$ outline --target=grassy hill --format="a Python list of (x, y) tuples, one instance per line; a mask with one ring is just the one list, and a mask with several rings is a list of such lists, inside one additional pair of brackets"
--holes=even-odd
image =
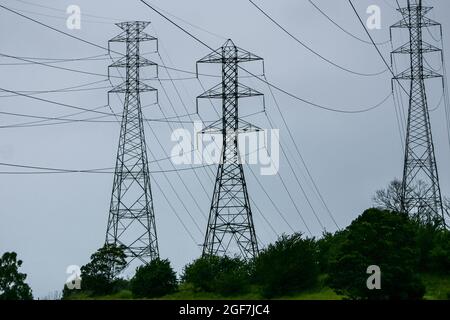
[[(263, 298), (257, 288), (253, 288), (252, 292), (244, 295), (226, 297), (210, 293), (201, 292), (197, 292), (190, 286), (180, 286), (180, 290), (176, 293), (159, 298), (162, 300), (258, 300)], [(450, 299), (450, 276), (439, 276), (426, 274), (422, 276), (422, 280), (426, 288), (426, 293), (424, 299), (429, 300), (445, 300)], [(344, 298), (337, 294), (331, 289), (322, 285), (313, 290), (307, 291), (289, 296), (279, 297), (275, 299), (288, 300), (340, 300)], [(70, 297), (71, 300), (123, 300), (134, 299), (130, 290), (123, 290), (113, 295), (92, 298), (85, 294), (75, 294)]]

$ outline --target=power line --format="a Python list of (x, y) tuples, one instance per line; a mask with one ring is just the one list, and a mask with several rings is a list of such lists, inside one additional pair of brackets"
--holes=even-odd
[(366, 27), (355, 7), (352, 1), (353, 0), (348, 0), (348, 1), (357, 17), (359, 21), (372, 43), (379, 55), (382, 59), (384, 63), (385, 64), (392, 75), (397, 82), (405, 93), (409, 96), (409, 95), (408, 91), (404, 88), (400, 81), (397, 79), (395, 74), (388, 63), (375, 42)]
[[(404, 107), (402, 94), (401, 89), (399, 89), (396, 83), (392, 83), (392, 91), (394, 104), (394, 108), (396, 116), (397, 128), (399, 133), (400, 143), (403, 152), (404, 154), (405, 148), (405, 138), (404, 133), (406, 132), (405, 128), (406, 122), (404, 111)], [(396, 59), (391, 59), (393, 71), (397, 74), (398, 70), (397, 71), (397, 66)], [(391, 52), (394, 52), (394, 47), (392, 41), (391, 42)]]
[[(81, 70), (70, 68), (52, 65), (46, 62), (40, 62), (9, 55), (4, 54), (0, 53), (0, 56), (19, 60), (28, 62), (29, 63), (35, 64), (51, 68), (78, 73), (80, 73), (93, 76), (108, 77), (108, 75)], [(191, 80), (196, 78), (194, 77), (188, 77), (190, 78), (168, 79), (161, 79), (153, 78), (143, 79), (141, 80), (165, 81), (186, 80)], [(122, 78), (117, 76), (109, 75), (110, 78)]]
[(191, 33), (185, 29), (181, 27), (181, 26), (170, 19), (154, 7), (150, 5), (145, 1), (144, 0), (140, 0), (142, 3), (148, 7), (175, 26), (193, 38), (197, 41), (213, 51), (215, 50), (207, 44)]
[[(210, 46), (182, 27), (178, 24), (173, 21), (160, 12), (150, 5), (143, 0), (140, 1), (158, 14), (185, 33), (209, 49), (214, 50)], [(327, 109), (334, 111), (348, 113), (357, 113), (366, 112), (377, 108), (385, 102), (391, 96), (391, 92), (383, 101), (375, 106), (368, 109), (362, 110), (351, 111), (333, 110), (330, 108)], [(297, 99), (301, 99), (292, 94), (290, 94), (286, 91), (285, 91), (280, 88), (273, 85), (267, 81), (260, 78), (256, 76), (259, 80), (264, 82), (270, 86), (275, 87), (275, 88), (296, 98)], [(241, 67), (243, 70), (247, 71), (250, 75), (255, 76), (255, 75)], [(302, 99), (303, 102), (309, 102)], [(323, 106), (316, 105), (316, 106), (323, 107)], [(291, 200), (293, 201), (292, 195)], [(285, 186), (286, 190), (288, 188)], [(295, 202), (293, 202), (295, 207)], [(289, 193), (289, 190), (286, 191)], [(308, 229), (307, 225), (306, 226)]]
[[(56, 32), (67, 36), (95, 47), (108, 51), (108, 49), (104, 47), (87, 40), (81, 38), (73, 35), (64, 31), (58, 29), (48, 25), (33, 18), (27, 16), (0, 4), (0, 8), (1, 8), (19, 16), (26, 19), (38, 24), (46, 28), (48, 28)], [(113, 52), (120, 55), (121, 56), (123, 56), (123, 54), (117, 52)]]
[[(113, 169), (114, 168), (91, 169), (66, 169), (49, 167), (45, 167), (7, 163), (0, 162), (0, 166), (19, 168), (25, 169), (42, 170), (33, 172), (32, 171), (24, 172), (0, 172), (2, 174), (38, 174), (61, 173), (79, 173), (102, 174), (114, 174), (114, 171), (104, 171)], [(150, 171), (150, 173), (160, 173), (162, 174), (176, 172), (192, 170), (197, 170), (206, 167), (215, 165), (213, 164), (207, 164), (205, 165), (201, 165), (194, 167), (175, 169), (160, 170)]]
[[(63, 121), (67, 123), (75, 123), (79, 122), (88, 123), (117, 123), (113, 120), (97, 120), (102, 119), (110, 116), (114, 116), (114, 114), (110, 114), (107, 116), (102, 116), (93, 118), (83, 119), (69, 119), (62, 117), (50, 117), (25, 114), (8, 112), (4, 111), (0, 111), (0, 114), (11, 116), (31, 118), (36, 119), (40, 119), (52, 121)], [(143, 121), (148, 122), (183, 123), (192, 123), (192, 121), (171, 120), (176, 117), (169, 117), (165, 118), (154, 119), (144, 118)], [(14, 125), (7, 126), (9, 125), (0, 126), (0, 128), (20, 127), (23, 125), (18, 124)], [(178, 120), (179, 118), (188, 115), (177, 116)], [(153, 106), (158, 104), (154, 103)], [(107, 105), (103, 106), (107, 108)]]
[[(326, 230), (322, 222), (312, 204), (304, 188), (300, 182), (300, 180), (297, 175), (296, 171), (295, 171), (289, 158), (288, 158), (286, 153), (283, 147), (280, 142), (280, 145), (282, 153), (286, 159), (289, 167), (305, 199), (313, 214), (322, 230)], [(269, 124), (272, 128), (274, 127), (273, 123), (270, 117), (267, 117)]]
[[(143, 0), (140, 0), (140, 1), (155, 12), (175, 26), (188, 35), (197, 41), (211, 50), (214, 51), (214, 49), (201, 40), (185, 29), (178, 24), (173, 21), (156, 9)], [(309, 233), (312, 235), (311, 231), (301, 215), (298, 209), (298, 208), (293, 200), (293, 198), (283, 180), (279, 177), (282, 181), (283, 185), (291, 200), (293, 204), (304, 224)], [(256, 75), (251, 74), (254, 76)]]
[[(49, 64), (63, 63), (70, 62), (91, 61), (105, 60), (105, 58), (100, 58), (108, 55), (106, 54), (102, 54), (100, 55), (96, 55), (87, 57), (73, 58), (63, 58), (65, 59), (57, 58), (44, 58), (38, 57), (40, 58), (34, 57), (17, 57), (23, 59), (38, 60), (42, 60)], [(26, 65), (30, 65), (35, 64), (34, 61), (33, 62), (21, 63), (0, 63), (1, 66), (7, 66)]]
[[(15, 94), (16, 95), (48, 103), (73, 109), (100, 114), (107, 116), (115, 116), (115, 113), (109, 113), (96, 110), (102, 107), (97, 108), (89, 109), (82, 107), (77, 106), (64, 103), (57, 102), (52, 100), (41, 98), (11, 90), (6, 89), (4, 88), (0, 88), (0, 91), (2, 91)], [(47, 120), (61, 120), (57, 118), (43, 117), (28, 115), (20, 115), (22, 116), (37, 118), (43, 118)], [(167, 119), (143, 119), (146, 121), (152, 121), (167, 122)], [(76, 119), (70, 119), (70, 121), (76, 121)], [(21, 114), (16, 114), (17, 116)], [(82, 121), (87, 121), (86, 119)]]
[[(66, 13), (65, 10), (59, 9), (52, 7), (34, 3), (22, 0), (16, 0), (16, 1), (32, 6), (48, 9), (57, 12), (61, 12)], [(119, 19), (110, 17), (106, 17), (97, 15), (93, 15), (85, 12), (83, 10), (83, 15), (86, 16), (94, 18), (112, 21), (123, 21), (123, 19)]]
[[(44, 27), (52, 30), (56, 32), (82, 42), (101, 49), (105, 51), (114, 53), (122, 57), (124, 56), (123, 53), (118, 52), (110, 49), (104, 46), (100, 45), (88, 40), (78, 37), (66, 32), (53, 27), (38, 20), (27, 16), (18, 12), (15, 11), (5, 6), (0, 4), (0, 8), (1, 8), (19, 16), (23, 18), (38, 24)], [(186, 73), (195, 74), (197, 74), (196, 73), (192, 71), (188, 71), (174, 68), (170, 68), (170, 69)], [(207, 76), (212, 76), (210, 75), (204, 75)], [(216, 77), (218, 76), (213, 76)]]
[[(107, 81), (109, 81), (105, 79), (103, 80), (102, 80), (86, 83), (79, 85), (67, 87), (57, 89), (49, 90), (51, 89), (45, 90), (14, 90), (20, 93), (27, 93), (31, 95), (34, 95), (48, 93), (74, 92), (83, 91), (96, 90), (108, 88), (110, 87), (107, 87), (85, 88), (84, 87), (90, 86), (96, 84), (102, 83)], [(13, 95), (6, 95), (0, 96), (0, 98), (14, 97), (18, 95), (14, 94), (11, 94)], [(80, 88), (84, 88), (82, 89), (78, 89)]]
[[(313, 106), (329, 111), (352, 114), (360, 113), (364, 113), (375, 109), (382, 105), (389, 98), (391, 94), (382, 101), (376, 105), (365, 109), (360, 110), (348, 111), (340, 110), (324, 106), (318, 104), (299, 97), (283, 89), (268, 82), (254, 74), (245, 69), (241, 67), (239, 67), (249, 73), (252, 76), (269, 85), (279, 91), (290, 96), (291, 97)], [(109, 50), (104, 47), (78, 37), (72, 35), (47, 25), (37, 20), (33, 19), (21, 14), (14, 11), (0, 4), (0, 8), (2, 8), (46, 27), (75, 39), (105, 50)], [(159, 11), (153, 7), (143, 0), (139, 0), (143, 3), (171, 23), (194, 39), (213, 51), (212, 47), (211, 47), (194, 35), (167, 17)], [(182, 72), (186, 72), (179, 69), (171, 68), (167, 68)], [(123, 54), (110, 50), (113, 52), (123, 56)], [(79, 70), (74, 72), (80, 72)]]
[[(67, 20), (67, 18), (62, 16), (57, 16), (49, 14), (32, 11), (23, 9), (12, 8), (10, 9), (14, 9), (16, 11), (30, 14), (40, 16), (61, 20)], [(109, 22), (97, 21), (95, 21), (87, 19), (83, 19), (83, 22), (87, 23), (98, 24), (110, 24)]]
[(259, 180), (258, 178), (251, 167), (250, 165), (249, 167), (250, 171), (252, 174), (255, 180), (258, 184), (267, 198), (270, 202), (278, 214), (290, 229), (294, 234), (295, 232), (295, 231), (291, 224), (289, 223), (283, 214), (270, 195)]
[(445, 96), (444, 92), (441, 96), (441, 97), (439, 101), (435, 107), (429, 110), (431, 112), (437, 111), (440, 107), (441, 106), (443, 101), (444, 101), (444, 96)]
[[(341, 113), (355, 114), (360, 113), (364, 113), (375, 109), (381, 106), (390, 96), (388, 96), (382, 101), (376, 105), (365, 109), (359, 110), (350, 111), (340, 110), (334, 108), (323, 106), (299, 97), (273, 84), (268, 82), (254, 74), (245, 69), (240, 66), (240, 68), (247, 72), (252, 76), (269, 85), (273, 88), (293, 98), (313, 106), (329, 111)], [(52, 30), (70, 37), (88, 44), (107, 51), (109, 49), (99, 45), (92, 42), (72, 35), (63, 31), (57, 29), (41, 22), (37, 20), (26, 16), (8, 8), (0, 4), (0, 8), (4, 9), (36, 23)], [(162, 13), (153, 7), (143, 0), (139, 0), (158, 14), (197, 41), (213, 51), (212, 47), (211, 47), (190, 32), (185, 29), (170, 19)], [(167, 69), (188, 73), (196, 74), (194, 72), (188, 71), (175, 68), (167, 67)], [(121, 56), (124, 54), (114, 51), (110, 51)]]
[(160, 8), (156, 6), (154, 6), (154, 7), (167, 14), (173, 17), (178, 20), (183, 22), (191, 26), (192, 27), (211, 35), (217, 38), (222, 40), (226, 40), (227, 38), (223, 36), (218, 34), (199, 26), (192, 23), (182, 18), (176, 16), (171, 13)]
[(89, 109), (82, 107), (77, 106), (58, 102), (47, 99), (37, 97), (22, 93), (16, 91), (10, 90), (4, 88), (0, 88), (0, 91), (4, 91), (4, 92), (16, 94), (16, 95), (48, 103), (73, 109), (80, 110), (88, 112), (96, 113), (109, 116), (112, 114), (108, 113), (102, 112), (95, 109)]
[[(89, 109), (82, 107), (77, 106), (64, 103), (57, 102), (52, 100), (41, 98), (26, 94), (20, 93), (16, 91), (0, 88), (0, 91), (11, 93), (28, 98), (44, 102), (56, 105), (83, 111), (95, 113), (100, 114), (107, 116), (115, 116), (115, 113), (109, 113), (96, 110), (102, 107), (97, 108)], [(43, 117), (30, 115), (12, 114), (9, 115), (14, 115), (30, 117), (35, 118), (42, 118), (46, 120), (61, 120), (57, 118)], [(163, 119), (145, 119), (143, 120), (148, 121), (167, 122), (169, 120)], [(75, 119), (69, 119), (71, 120), (63, 119), (69, 121), (78, 121)], [(1, 112), (5, 114), (7, 112)], [(84, 121), (89, 121), (87, 120), (81, 120)], [(107, 106), (109, 105), (104, 105)]]
[(196, 246), (200, 245), (194, 237), (190, 229), (190, 227), (189, 229), (181, 218), (178, 212), (174, 207), (172, 203), (168, 198), (166, 194), (159, 184), (156, 178), (151, 182), (156, 185), (159, 190), (159, 194), (162, 194), (168, 205), (176, 217), (183, 227), (186, 232), (192, 240)]
[[(350, 107), (346, 108), (338, 109), (322, 105), (300, 97), (283, 89), (280, 87), (271, 83), (265, 79), (254, 75), (255, 78), (269, 86), (283, 93), (292, 98), (300, 101), (312, 106), (320, 109), (337, 113), (348, 114), (359, 114), (368, 112), (377, 109), (383, 105), (390, 98), (392, 94), (391, 92), (384, 98), (378, 103), (372, 106), (363, 109), (355, 110), (342, 110), (345, 109), (351, 109)], [(241, 69), (248, 73), (252, 75), (253, 73), (241, 67)]]
[[(293, 136), (292, 132), (282, 112), (279, 104), (270, 86), (268, 87), (275, 104), (275, 105), (288, 132), (288, 134), (294, 146), (298, 156), (306, 170), (308, 176), (311, 181), (314, 188), (319, 198), (334, 224), (339, 231), (340, 228), (331, 212), (312, 175), (307, 165), (305, 160), (300, 151), (297, 143)], [(270, 122), (274, 122), (269, 119), (269, 114), (265, 114)]]
[[(241, 66), (237, 66), (242, 70), (246, 72), (251, 76), (256, 78), (260, 81), (285, 94), (292, 98), (300, 101), (315, 107), (328, 111), (347, 114), (354, 114), (363, 113), (374, 110), (383, 105), (390, 97), (393, 94), (391, 93), (387, 96), (380, 102), (373, 106), (364, 109), (349, 111), (351, 110), (342, 110), (321, 105), (300, 97), (296, 96), (296, 95), (285, 90), (280, 87), (273, 84), (249, 71)], [(143, 0), (139, 0), (144, 4), (159, 15), (179, 29), (204, 46), (213, 51), (215, 50), (203, 41), (191, 33), (156, 9)]]
[(255, 4), (252, 0), (248, 1), (256, 8), (273, 23), (277, 26), (282, 30), (294, 40), (306, 49), (321, 59), (330, 64), (342, 70), (355, 75), (364, 76), (377, 76), (382, 74), (386, 72), (386, 69), (382, 71), (374, 73), (363, 73), (354, 71), (340, 65), (336, 63), (325, 57), (321, 54), (307, 45), (295, 36), (285, 28), (267, 13), (259, 6)]
[[(27, 59), (30, 60), (40, 60), (45, 61), (46, 64), (54, 64), (70, 62), (79, 61), (100, 61), (109, 60), (108, 54), (97, 55), (88, 57), (74, 58), (55, 58), (33, 57), (26, 57), (13, 55), (3, 54), (7, 57), (18, 59), (23, 61)], [(217, 78), (219, 78), (219, 75), (206, 74), (202, 73), (198, 73), (194, 71), (185, 70), (180, 68), (164, 66), (159, 66), (171, 70), (176, 71), (188, 74)], [(23, 65), (30, 65), (39, 64), (35, 61), (31, 61), (24, 63), (0, 63), (0, 65), (6, 66)], [(193, 79), (194, 77), (190, 78), (180, 78), (183, 79)], [(108, 56), (105, 58), (99, 58), (104, 56)], [(148, 53), (144, 53), (143, 55), (150, 54)], [(169, 80), (167, 79), (160, 79), (163, 80)]]
[[(313, 7), (317, 10), (333, 24), (345, 33), (355, 39), (361, 42), (372, 45), (372, 43), (356, 36), (350, 32), (345, 29), (336, 22), (327, 14), (311, 0), (308, 0)], [(390, 43), (390, 39), (386, 41), (377, 43), (379, 45), (384, 45)]]

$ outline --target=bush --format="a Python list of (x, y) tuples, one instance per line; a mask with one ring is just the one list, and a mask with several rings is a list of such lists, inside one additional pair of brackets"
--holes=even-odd
[[(329, 275), (330, 286), (338, 293), (353, 299), (421, 299), (425, 292), (424, 286), (418, 277), (418, 252), (415, 239), (415, 226), (406, 215), (375, 209), (369, 209), (354, 221), (344, 232), (345, 239), (339, 246), (336, 259), (332, 262)], [(368, 277), (367, 268), (372, 265), (378, 265), (381, 270), (381, 290), (368, 290), (366, 283)]]
[(301, 234), (295, 234), (291, 236), (283, 235), (275, 244), (271, 244), (254, 259), (253, 266), (253, 280), (256, 284), (261, 286), (263, 295), (268, 298), (296, 293), (312, 288), (317, 284), (319, 272), (317, 260), (317, 248), (314, 239), (303, 239)]
[(154, 298), (163, 296), (175, 292), (177, 288), (177, 280), (176, 275), (168, 260), (155, 259), (148, 264), (137, 268), (135, 275), (130, 282), (130, 286), (134, 297), (141, 298)]
[(206, 256), (198, 259), (185, 267), (182, 277), (182, 282), (192, 284), (196, 291), (210, 292), (227, 296), (247, 292), (249, 285), (249, 266), (245, 261), (238, 258), (231, 258), (226, 256), (222, 257), (214, 256)]

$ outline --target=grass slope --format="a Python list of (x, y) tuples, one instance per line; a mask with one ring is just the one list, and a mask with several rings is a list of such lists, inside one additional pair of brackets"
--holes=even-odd
[[(257, 287), (250, 293), (243, 295), (239, 295), (228, 297), (221, 296), (216, 294), (196, 291), (189, 285), (181, 285), (179, 292), (159, 298), (161, 300), (258, 300), (263, 299)], [(426, 293), (423, 299), (430, 300), (443, 300), (450, 299), (450, 276), (422, 275), (423, 282), (426, 287)], [(344, 298), (337, 294), (331, 289), (322, 285), (316, 289), (297, 294), (276, 298), (279, 300), (340, 300)], [(121, 300), (134, 299), (130, 290), (124, 290), (112, 295), (96, 297), (91, 297), (84, 293), (74, 294), (68, 299), (73, 300)]]

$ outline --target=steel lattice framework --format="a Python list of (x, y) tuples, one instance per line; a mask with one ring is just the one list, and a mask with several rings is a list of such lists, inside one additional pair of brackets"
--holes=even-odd
[(157, 41), (157, 39), (143, 32), (150, 22), (125, 22), (116, 24), (123, 30), (121, 34), (110, 40), (110, 42), (124, 42), (126, 46), (126, 55), (114, 63), (109, 67), (118, 68), (126, 68), (126, 81), (114, 88), (109, 93), (124, 93), (125, 95), (116, 164), (106, 236), (106, 243), (125, 246), (129, 264), (137, 258), (145, 264), (159, 256), (158, 245), (151, 187), (140, 97), (140, 92), (156, 92), (156, 89), (140, 81), (140, 67), (152, 66), (157, 67), (155, 63), (140, 56), (140, 43), (146, 41)]
[(238, 82), (238, 63), (262, 60), (262, 58), (235, 46), (229, 39), (224, 45), (197, 62), (197, 65), (203, 63), (220, 63), (222, 67), (222, 83), (205, 92), (197, 98), (216, 99), (222, 99), (222, 119), (203, 129), (202, 134), (221, 134), (223, 141), (221, 159), (218, 169), (203, 248), (203, 255), (226, 255), (235, 254), (248, 259), (258, 254), (258, 247), (252, 213), (242, 164), (239, 152), (238, 137), (240, 132), (259, 131), (257, 127), (239, 119), (239, 99), (244, 97), (263, 96), (263, 94)]
[(424, 66), (424, 54), (438, 52), (442, 53), (440, 49), (424, 41), (422, 35), (422, 29), (441, 25), (425, 16), (433, 8), (422, 6), (422, 0), (413, 2), (408, 0), (406, 7), (397, 9), (402, 15), (402, 19), (390, 28), (405, 28), (409, 30), (409, 42), (401, 46), (392, 52), (393, 56), (397, 54), (406, 54), (410, 56), (410, 65), (408, 69), (395, 76), (392, 80), (408, 80), (410, 85), (409, 96), (409, 102), (406, 137), (402, 188), (401, 205), (402, 210), (411, 216), (419, 219), (424, 222), (437, 224), (446, 227), (445, 219), (442, 201), (437, 167), (427, 100), (425, 80), (442, 76)]

